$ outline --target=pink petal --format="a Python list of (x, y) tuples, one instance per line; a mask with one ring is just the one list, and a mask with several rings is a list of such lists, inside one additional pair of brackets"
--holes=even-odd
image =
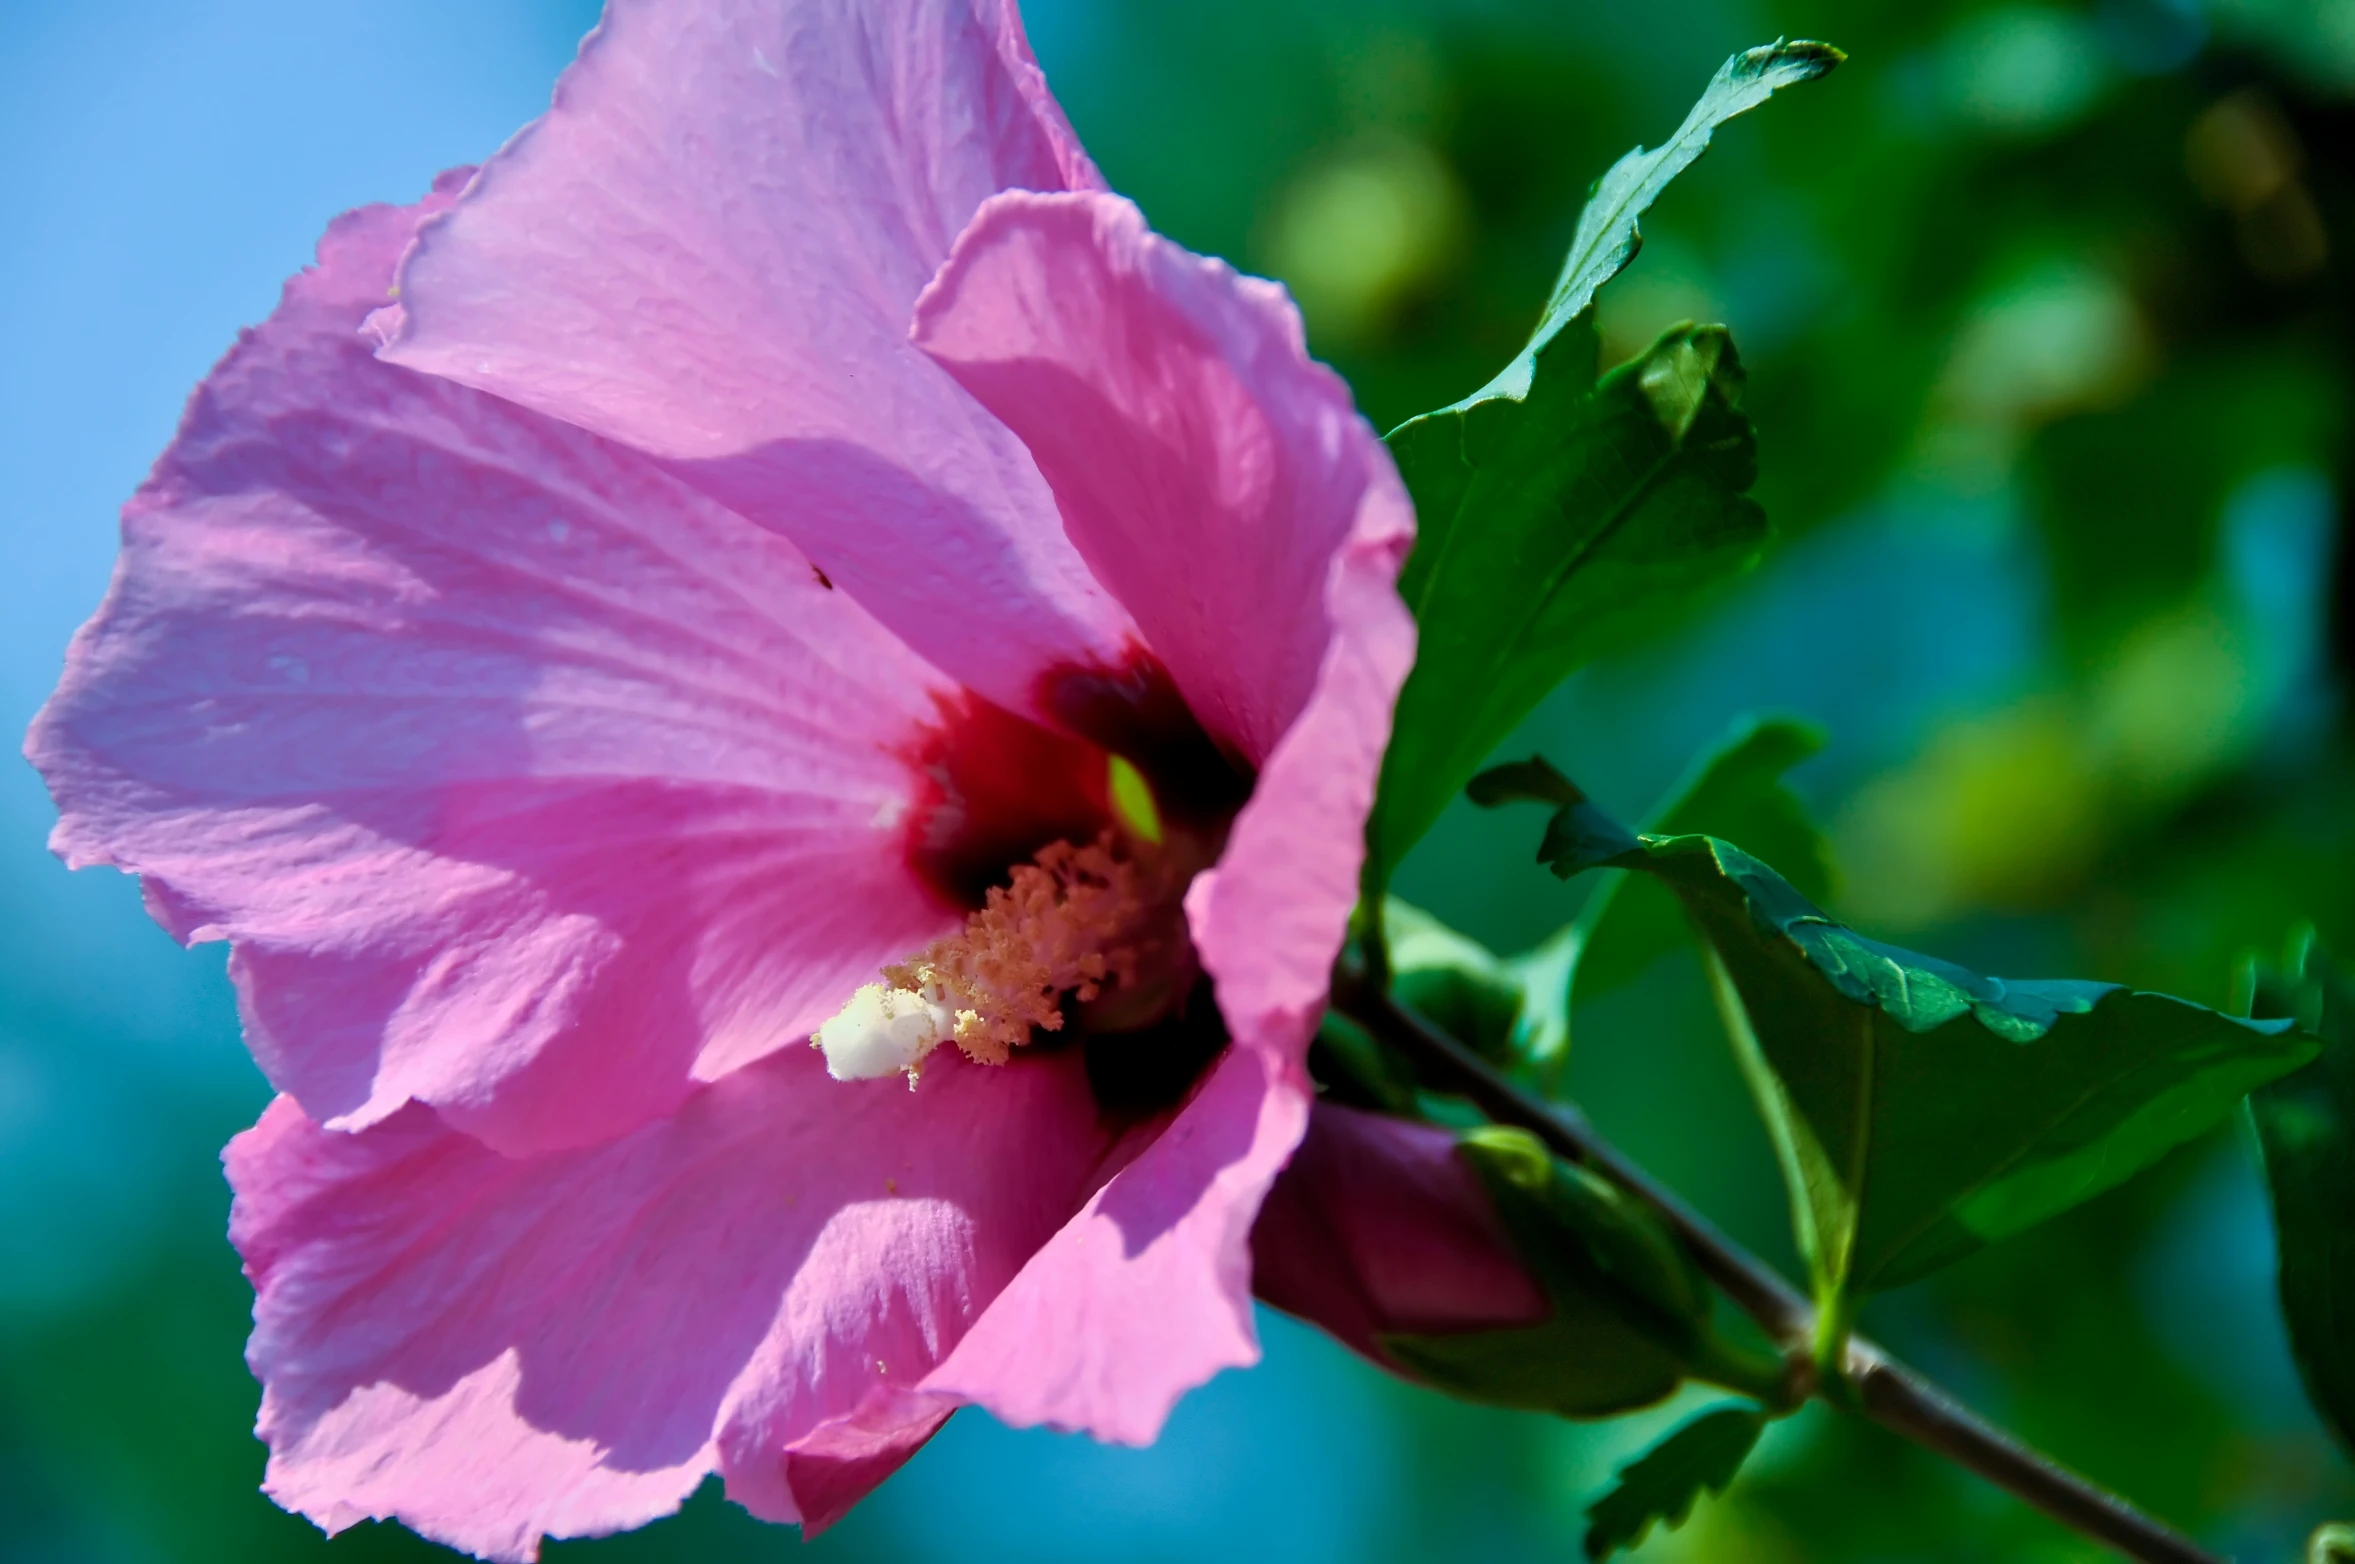
[(1270, 1185), (1305, 1131), (1310, 1096), (1302, 1061), (1355, 896), (1363, 828), (1395, 698), (1412, 658), (1413, 627), (1393, 587), (1412, 534), (1411, 511), (1386, 460), (1376, 466), (1349, 535), (1331, 558), (1322, 595), (1330, 633), (1313, 693), (1268, 760), (1218, 867), (1198, 877), (1187, 898), (1188, 918), (1234, 1040), (1173, 1121), (1099, 1190), (1082, 1211), (1035, 1254), (920, 1390), (979, 1403), (1008, 1423), (1082, 1429), (1118, 1443), (1149, 1444), (1179, 1397), (1220, 1370), (1258, 1359), (1250, 1311), (1249, 1230)]
[(794, 1048), (700, 1091), (674, 1115), (599, 1148), (506, 1159), (419, 1107), (356, 1135), (324, 1131), (283, 1098), (226, 1155), (237, 1198), (231, 1229), (258, 1292), (249, 1360), (267, 1386), (258, 1430), (271, 1446), (267, 1491), (333, 1531), (367, 1516), (396, 1517), (429, 1536), (493, 1558), (531, 1558), (541, 1536), (586, 1536), (635, 1525), (672, 1510), (708, 1470), (723, 1471), (732, 1494), (770, 1519), (828, 1521), (929, 1436), (953, 1403), (914, 1389), (1028, 1257), (1085, 1197), (1110, 1149), (1072, 1052), (992, 1070), (944, 1059), (913, 1094), (898, 1082), (830, 1083), (815, 1052)]
[(910, 645), (973, 689), (1017, 711), (1038, 711), (1035, 682), (1046, 667), (1118, 666), (1131, 636), (1124, 616), (1094, 583), (1056, 524), (1052, 500), (1020, 445), (906, 341), (907, 313), (979, 203), (1002, 188), (1095, 188), (1100, 181), (1046, 90), (1009, 0), (617, 0), (560, 85), (551, 112), (491, 161), (448, 218), (429, 227), (405, 265), (387, 358), (495, 392), (654, 454), (703, 491), (788, 536)]
[(1522, 1264), (1477, 1177), (1455, 1153), (1453, 1136), (1444, 1130), (1319, 1102), (1302, 1143), (1263, 1205), (1252, 1238), (1255, 1288), (1265, 1301), (1309, 1321), (1366, 1356), (1387, 1363), (1379, 1338), (1387, 1334), (1442, 1334), (1533, 1325), (1547, 1317), (1549, 1304)]
[(1332, 558), (1322, 597), (1330, 635), (1311, 697), (1262, 768), (1255, 790), (1237, 818), (1218, 866), (1196, 878), (1185, 899), (1193, 938), (1235, 1039), (1290, 1061), (1300, 1061), (1325, 1004), (1330, 974), (1357, 897), (1363, 838), (1395, 700), (1414, 657), (1414, 625), (1394, 586), (1413, 534), (1412, 508), (1384, 453), (1371, 476), (1350, 534)]
[(1262, 1196), (1303, 1132), (1308, 1102), (1306, 1077), (1249, 1048), (1229, 1048), (1166, 1130), (1107, 1183), (1027, 1264), (922, 1388), (979, 1403), (1008, 1424), (1086, 1430), (1105, 1440), (1142, 1446), (1155, 1440), (1177, 1398), (1223, 1368), (1252, 1364), (1260, 1356), (1250, 1311), (1249, 1228)]
[(243, 341), (196, 396), (178, 439), (128, 510), (118, 576), (27, 745), (62, 809), (53, 845), (73, 864), (112, 863), (144, 875), (156, 914), (181, 938), (231, 938), (253, 1049), (273, 1081), (334, 1129), (377, 1123), (414, 1097), (510, 1152), (593, 1141), (668, 1110), (694, 1084), (808, 1034), (860, 981), (954, 921), (907, 866), (903, 823), (920, 781), (892, 752), (934, 716), (947, 687), (777, 536), (714, 505), (627, 450), (489, 397), (375, 361), (356, 328), (383, 296), (418, 214), (377, 207), (340, 220), (270, 321)]
[(916, 311), (914, 340), (1024, 440), (1054, 492), (1066, 530), (1096, 576), (1125, 606), (1203, 724), (1255, 763), (1264, 762), (1307, 703), (1326, 652), (1328, 625), (1306, 606), (1320, 601), (1331, 561), (1375, 488), (1395, 482), (1386, 452), (1336, 376), (1307, 358), (1297, 313), (1282, 290), (1153, 235), (1133, 204), (1106, 194), (1045, 195), (1011, 192), (986, 201)]
[(793, 1442), (782, 1463), (782, 1488), (768, 1486), (775, 1465), (750, 1452), (730, 1460), (730, 1492), (755, 1513), (781, 1520), (799, 1513), (805, 1542), (829, 1527), (899, 1468), (941, 1428), (957, 1405), (953, 1400), (892, 1387), (877, 1387), (849, 1414), (819, 1425)]
[(974, 1399), (1009, 1421), (1088, 1429), (1109, 1440), (1148, 1442), (1183, 1391), (1257, 1356), (1248, 1295), (1248, 1231), (1270, 1181), (1302, 1134), (1309, 1099), (1301, 1062), (1356, 895), (1363, 829), (1397, 691), (1412, 660), (1413, 627), (1394, 585), (1412, 536), (1412, 512), (1384, 449), (1350, 408), (1344, 388), (1303, 356), (1296, 320), (1280, 293), (1154, 239), (1128, 205), (1109, 198), (1002, 196), (987, 205), (918, 313), (917, 338), (1033, 444), (1082, 551), (1130, 609), (1198, 715), (1262, 766), (1218, 867), (1198, 878), (1186, 898), (1190, 927), (1235, 1042), (1163, 1138), (1114, 1177), (1085, 1212), (1038, 1254), (927, 1386)]

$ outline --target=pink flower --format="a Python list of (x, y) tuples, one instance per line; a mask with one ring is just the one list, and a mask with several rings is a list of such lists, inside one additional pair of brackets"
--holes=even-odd
[(1102, 184), (1043, 87), (1009, 0), (616, 0), (542, 122), (415, 209), (355, 212), (199, 391), (177, 440), (126, 512), (121, 567), (27, 746), (59, 800), (58, 851), (141, 874), (155, 915), (181, 939), (227, 938), (252, 1051), (282, 1095), (228, 1151), (274, 1497), (333, 1529), (376, 1515), (501, 1559), (666, 1514), (710, 1471), (758, 1515), (824, 1526), (906, 1459), (957, 1405), (1144, 1443), (1187, 1387), (1257, 1356), (1249, 1305), (1251, 1220), (1309, 1116), (1303, 1055), (1355, 892), (1362, 824), (1413, 630), (1392, 588), (1413, 524), (1383, 447), (1305, 349), (1284, 294), (1163, 241)]

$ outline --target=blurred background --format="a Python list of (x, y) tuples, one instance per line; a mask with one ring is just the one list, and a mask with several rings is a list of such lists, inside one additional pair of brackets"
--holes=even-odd
[[(1823, 724), (1831, 745), (1797, 777), (1838, 847), (1841, 911), (1873, 932), (1996, 972), (2109, 978), (2223, 1003), (2238, 958), (2307, 918), (2355, 948), (2355, 801), (2344, 690), (2354, 669), (2355, 0), (2132, 0), (1999, 6), (1926, 0), (1032, 0), (1028, 20), (1052, 81), (1108, 176), (1172, 236), (1293, 286), (1313, 339), (1382, 427), (1476, 387), (1520, 344), (1552, 279), (1587, 184), (1631, 144), (1662, 140), (1728, 53), (1782, 34), (1834, 40), (1851, 63), (1734, 125), (1653, 212), (1642, 257), (1601, 299), (1605, 351), (1622, 355), (1681, 318), (1728, 321), (1746, 359), (1777, 546), (1763, 569), (1563, 688), (1511, 747), (1539, 747), (1632, 817), (1740, 713), (1790, 711)], [(346, 206), (416, 197), (440, 167), (479, 159), (537, 111), (595, 7), (586, 0), (0, 0), (0, 730), (22, 731), (107, 579), (117, 508), (168, 438), (185, 394)], [(219, 949), (183, 954), (148, 923), (120, 877), (66, 874), (41, 847), (51, 810), (28, 767), (0, 766), (0, 1560), (198, 1561), (436, 1557), (398, 1528), (365, 1526), (330, 1544), (256, 1495), (255, 1391), (239, 1358), (249, 1298), (227, 1245), (216, 1150), (265, 1100), (238, 1042)], [(1266, 1364), (1191, 1397), (1150, 1452), (1002, 1429), (969, 1412), (808, 1557), (819, 1560), (1568, 1558), (1607, 1474), (1686, 1407), (1600, 1428), (1466, 1408), (1389, 1381), (1303, 1329), (1268, 1317)], [(2243, 1560), (2288, 1560), (2315, 1521), (2355, 1517), (2355, 1479), (2302, 1404), (2273, 1309), (2268, 1224), (2247, 1141), (2236, 1127), (2063, 1221), (1873, 1306), (1865, 1324), (1996, 1418)], [(1643, 1560), (2066, 1560), (2099, 1555), (2000, 1496), (1879, 1433), (1815, 1411), (1776, 1428), (1732, 1496), (1642, 1551)], [(1758, 1249), (1790, 1259), (1772, 1161), (1686, 957), (1579, 1013), (1570, 1086), (1605, 1128)], [(1458, 810), (1409, 862), (1402, 892), (1501, 950), (1532, 944), (1574, 911), (1576, 893), (1530, 866), (1532, 821)], [(677, 1521), (549, 1554), (580, 1561), (804, 1557), (793, 1533), (751, 1523), (707, 1489)]]

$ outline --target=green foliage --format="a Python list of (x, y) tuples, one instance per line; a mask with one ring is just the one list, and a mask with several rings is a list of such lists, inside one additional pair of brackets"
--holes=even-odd
[(1436, 1336), (1393, 1335), (1383, 1339), (1384, 1349), (1420, 1377), (1444, 1390), (1473, 1399), (1576, 1417), (1604, 1417), (1654, 1404), (1693, 1376), (1766, 1397), (1778, 1394), (1783, 1372), (1774, 1359), (1751, 1356), (1719, 1340), (1710, 1325), (1711, 1295), (1674, 1236), (1650, 1209), (1589, 1172), (1553, 1156), (1534, 1137), (1518, 1129), (1487, 1125), (1462, 1134), (1457, 1152), (1478, 1173), (1519, 1253), (1552, 1307), (1544, 1323), (1519, 1329)]
[(1489, 385), (1443, 412), (1456, 412), (1493, 398), (1526, 399), (1533, 384), (1537, 361), (1557, 335), (1589, 308), (1598, 290), (1633, 259), (1642, 242), (1638, 220), (1674, 179), (1702, 155), (1719, 125), (1764, 103), (1776, 90), (1824, 75), (1846, 58), (1837, 48), (1819, 41), (1779, 41), (1732, 56), (1721, 68), (1670, 140), (1654, 151), (1638, 147), (1622, 157), (1597, 184), (1581, 216), (1563, 268), (1530, 343)]
[(1486, 948), (1451, 929), (1427, 913), (1393, 898), (1387, 902), (1385, 917), (1392, 994), (1403, 1003), (1495, 1063), (1511, 1063), (1523, 1006), (1522, 988), (1507, 965)]
[(2327, 1523), (2314, 1531), (2309, 1539), (2307, 1550), (2307, 1564), (2355, 1564), (2355, 1527), (2342, 1523)]
[[(1671, 892), (1648, 878), (1614, 873), (1591, 896), (1575, 922), (1532, 951), (1504, 959), (1398, 898), (1387, 898), (1385, 919), (1394, 996), (1498, 1065), (1550, 1092), (1568, 1060), (1572, 992), (1590, 996), (1629, 981), (1654, 959), (1692, 940), (1692, 929)], [(1822, 747), (1820, 732), (1787, 719), (1745, 719), (1692, 767), (1653, 812), (1655, 829), (1679, 834), (1702, 831), (1766, 843), (1779, 859), (1798, 865), (1802, 888), (1822, 895), (1831, 881), (1827, 847), (1781, 776)], [(1482, 796), (1510, 796), (1513, 783), (1540, 791), (1568, 784), (1541, 761), (1496, 768), (1478, 781)]]
[[(1715, 748), (1700, 757), (1647, 820), (1646, 831), (1663, 835), (1707, 834), (1750, 844), (1761, 857), (1780, 866), (1803, 895), (1818, 901), (1828, 895), (1833, 881), (1828, 845), (1782, 776), (1820, 751), (1825, 740), (1819, 729), (1789, 719), (1741, 720)], [(1653, 961), (1690, 941), (1693, 929), (1670, 892), (1655, 879), (1615, 873), (1593, 893), (1579, 916), (1583, 932), (1576, 968), (1577, 992), (1590, 998), (1631, 980)]]
[(1502, 1068), (1516, 1075), (1544, 1074), (1558, 1068), (1566, 1054), (1569, 1030), (1567, 1002), (1576, 942), (1574, 929), (1530, 953), (1502, 958), (1413, 905), (1388, 897), (1384, 921), (1393, 997)]
[(1751, 563), (1767, 531), (1763, 512), (1745, 494), (1756, 477), (1755, 434), (1738, 407), (1744, 375), (1724, 329), (1681, 325), (1598, 381), (1590, 307), (1596, 290), (1629, 262), (1641, 240), (1636, 221), (1670, 180), (1702, 153), (1719, 123), (1762, 102), (1778, 88), (1822, 74), (1841, 58), (1825, 44), (1797, 43), (1752, 50), (1729, 61), (1665, 147), (1628, 153), (1596, 186), (1537, 331), (1503, 371), (1472, 397), (1402, 424), (1388, 439), (1416, 506), (1420, 537), (1399, 586), (1420, 625), (1419, 657), (1401, 697), (1369, 836), (1368, 892), (1379, 896), (1398, 860), (1495, 746), (1569, 672), (1701, 585)]
[(1820, 1296), (1837, 1318), (1847, 1299), (1912, 1280), (2092, 1197), (2217, 1123), (2245, 1093), (2311, 1059), (2315, 1044), (2279, 1023), (2247, 1023), (2170, 998), (2090, 982), (1997, 980), (1866, 938), (1831, 919), (1771, 869), (1730, 843), (1700, 835), (1639, 838), (1611, 820), (1540, 760), (1497, 782), (1493, 772), (1474, 796), (1492, 802), (1508, 791), (1555, 805), (1540, 854), (1563, 877), (1598, 866), (1639, 869), (1669, 886), (1706, 941), (1722, 1012), (1775, 1141), (1792, 1197), (1794, 1220)]
[(1582, 331), (1547, 351), (1526, 402), (1493, 398), (1416, 422), (1392, 435), (1393, 449), (1415, 499), (1422, 533), (1400, 587), (1419, 622), (1419, 657), (1402, 693), (1372, 830), (1378, 864), (1386, 870), (1426, 828), (1468, 776), (1560, 679), (1669, 602), (1753, 561), (1767, 531), (1763, 513), (1745, 495), (1756, 473), (1755, 434), (1737, 409), (1742, 371), (1722, 328), (1681, 327), (1596, 383), (1587, 377), (1592, 344)]
[(2328, 450), (2344, 420), (2338, 388), (2308, 349), (2213, 354), (2161, 376), (2132, 401), (2062, 420), (2039, 433), (2028, 451), (2027, 475), (2057, 594), (2070, 607), (2057, 626), (2074, 655), (2098, 661), (2140, 624), (2193, 598), (2215, 558), (2221, 521), (2233, 489), (2257, 471), (2311, 461)]
[(1722, 1495), (1756, 1443), (1766, 1423), (1761, 1413), (1741, 1408), (1721, 1408), (1686, 1423), (1621, 1471), (1617, 1483), (1590, 1507), (1583, 1551), (1591, 1562), (1639, 1545), (1655, 1523), (1681, 1527), (1703, 1490)]
[(2257, 1011), (2292, 1018), (2324, 1039), (2321, 1054), (2312, 1064), (2253, 1093), (2250, 1107), (2263, 1150), (2278, 1238), (2280, 1296), (2289, 1339), (2310, 1399), (2344, 1446), (2355, 1450), (2355, 982), (2308, 936), (2300, 940), (2286, 971), (2262, 975), (2257, 990)]

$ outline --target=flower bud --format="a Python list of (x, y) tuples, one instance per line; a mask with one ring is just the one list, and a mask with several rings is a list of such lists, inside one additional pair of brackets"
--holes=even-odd
[(1722, 1343), (1710, 1327), (1711, 1296), (1677, 1239), (1649, 1208), (1585, 1170), (1553, 1156), (1527, 1133), (1495, 1125), (1457, 1132), (1320, 1102), (1301, 1148), (1271, 1191), (1253, 1234), (1256, 1291), (1263, 1300), (1313, 1323), (1393, 1373), (1468, 1399), (1577, 1417), (1607, 1416), (1658, 1402), (1694, 1376), (1769, 1399), (1780, 1395), (1781, 1363)]

